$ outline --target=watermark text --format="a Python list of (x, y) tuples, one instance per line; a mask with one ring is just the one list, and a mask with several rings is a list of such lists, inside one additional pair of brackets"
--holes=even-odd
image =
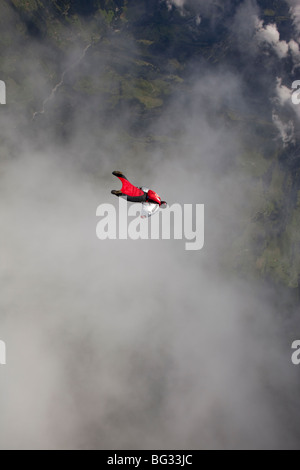
[(292, 344), (291, 348), (294, 350), (295, 350), (292, 355), (292, 357), (291, 359), (293, 364), (295, 365), (299, 365), (300, 363), (300, 340), (295, 340)]
[(6, 365), (6, 345), (4, 341), (0, 340), (0, 365)]
[(119, 198), (119, 209), (118, 214), (114, 205), (109, 203), (98, 206), (96, 216), (100, 218), (96, 228), (96, 235), (99, 240), (125, 240), (129, 239), (134, 240), (172, 240), (185, 240), (185, 250), (190, 251), (202, 250), (204, 243), (204, 204), (174, 204), (146, 219), (141, 219), (141, 204), (133, 204), (129, 205), (123, 198)]
[(0, 105), (5, 105), (6, 103), (6, 85), (4, 81), (0, 80)]

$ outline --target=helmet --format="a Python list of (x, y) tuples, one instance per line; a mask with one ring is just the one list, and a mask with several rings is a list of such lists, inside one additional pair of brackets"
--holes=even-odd
[(156, 192), (155, 192), (151, 190), (149, 190), (148, 193), (148, 200), (152, 201), (153, 202), (158, 203), (160, 206), (161, 202), (161, 199)]

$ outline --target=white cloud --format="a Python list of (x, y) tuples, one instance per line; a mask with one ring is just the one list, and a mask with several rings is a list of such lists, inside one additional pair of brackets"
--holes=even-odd
[(200, 25), (202, 20), (200, 15), (197, 15), (196, 18), (196, 23), (198, 27)]
[(300, 66), (300, 53), (299, 44), (293, 39), (288, 42), (280, 40), (280, 35), (277, 28), (277, 24), (271, 24), (264, 26), (262, 21), (257, 17), (255, 22), (256, 24), (256, 29), (255, 38), (259, 45), (265, 44), (271, 46), (276, 53), (278, 57), (282, 59), (287, 57), (290, 52), (293, 60), (294, 65), (294, 69)]
[(198, 14), (212, 18), (219, 17), (221, 12), (227, 11), (231, 8), (232, 4), (232, 0), (161, 0), (166, 2), (167, 5), (170, 10), (174, 7), (179, 9), (183, 13), (185, 8)]
[(295, 143), (295, 126), (293, 121), (291, 120), (284, 122), (279, 118), (280, 112), (280, 108), (288, 106), (286, 107), (292, 108), (296, 115), (300, 121), (300, 106), (293, 104), (292, 97), (294, 90), (289, 88), (282, 84), (282, 79), (277, 77), (276, 90), (276, 95), (273, 101), (275, 108), (272, 115), (273, 121), (279, 132), (279, 135), (283, 142), (284, 146), (290, 143)]
[(300, 4), (299, 0), (287, 0), (287, 1), (290, 6), (290, 11), (293, 18), (293, 21), (296, 28), (299, 34), (299, 40), (300, 38)]
[(173, 5), (174, 6), (181, 9), (184, 7), (185, 1), (186, 0), (167, 0), (166, 2), (168, 6), (169, 9), (171, 9)]
[(293, 59), (294, 65), (294, 69), (293, 71), (300, 66), (300, 50), (299, 45), (295, 40), (291, 40), (289, 43), (289, 49)]
[(282, 84), (282, 79), (277, 77), (276, 89), (275, 87), (276, 95), (274, 99), (273, 98), (274, 107), (272, 115), (273, 122), (277, 128), (279, 132), (279, 136), (282, 141), (284, 146), (291, 143), (293, 144), (296, 142), (295, 131), (295, 125), (292, 119), (284, 122), (280, 117), (280, 108), (287, 107), (292, 108), (296, 115), (299, 120), (300, 118), (300, 105), (294, 105), (292, 99), (293, 90)]
[(300, 52), (299, 45), (296, 41), (292, 40), (289, 43), (289, 47), (292, 53), (296, 56), (300, 57)]
[(270, 45), (275, 51), (279, 58), (283, 58), (287, 56), (289, 49), (289, 44), (285, 41), (281, 41), (279, 32), (278, 32), (276, 24), (270, 24), (263, 27), (263, 21), (257, 18), (256, 23), (256, 34), (255, 36), (258, 42), (262, 44), (264, 43)]
[(285, 146), (292, 143), (293, 145), (295, 142), (295, 133), (294, 124), (291, 120), (286, 123), (282, 122), (277, 113), (273, 111), (272, 119), (279, 132), (280, 138), (281, 138), (284, 145)]
[(285, 106), (284, 105), (291, 102), (292, 90), (282, 84), (282, 79), (278, 78), (277, 79), (276, 92), (277, 96), (277, 100), (281, 106)]

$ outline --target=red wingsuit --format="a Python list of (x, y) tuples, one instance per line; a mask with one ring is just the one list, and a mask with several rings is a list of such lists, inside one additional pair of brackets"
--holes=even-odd
[(137, 187), (130, 183), (126, 177), (122, 173), (118, 171), (114, 171), (112, 174), (120, 179), (122, 183), (122, 187), (120, 191), (113, 190), (111, 193), (119, 197), (126, 197), (128, 201), (133, 202), (140, 202), (142, 203), (147, 201), (159, 204), (160, 205), (164, 203), (158, 195), (154, 191), (150, 190), (146, 192), (141, 188)]

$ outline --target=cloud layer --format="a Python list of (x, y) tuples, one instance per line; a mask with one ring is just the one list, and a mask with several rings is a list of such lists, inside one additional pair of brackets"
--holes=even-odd
[[(1, 265), (0, 336), (7, 343), (7, 366), (0, 368), (0, 448), (5, 449), (194, 449), (299, 448), (299, 372), (291, 363), (290, 345), (297, 331), (298, 320), (284, 312), (285, 296), (277, 297), (272, 289), (237, 275), (225, 261), (237, 231), (242, 231), (254, 185), (253, 179), (233, 164), (244, 149), (244, 140), (253, 138), (242, 127), (229, 125), (224, 116), (229, 111), (243, 117), (250, 110), (260, 116), (259, 104), (245, 93), (244, 69), (233, 68), (230, 57), (217, 66), (209, 64), (202, 59), (187, 66), (183, 84), (170, 99), (163, 112), (148, 125), (147, 134), (160, 143), (147, 150), (142, 148), (140, 135), (131, 147), (128, 131), (134, 108), (124, 106), (108, 127), (108, 106), (94, 94), (88, 103), (73, 96), (70, 85), (87, 83), (82, 79), (104, 73), (110, 58), (102, 43), (72, 73), (41, 115), (32, 121), (33, 113), (51, 92), (42, 69), (54, 55), (51, 42), (31, 39), (26, 67), (36, 72), (31, 79), (38, 98), (35, 108), (26, 110), (28, 119), (2, 114), (2, 157), (0, 177), (0, 244), (3, 248)], [(116, 169), (122, 170), (134, 184), (150, 186), (169, 202), (205, 204), (205, 248), (197, 254), (186, 252), (182, 241), (99, 241), (96, 236), (96, 207), (102, 203), (118, 203), (110, 193), (116, 183), (110, 172)], [(282, 41), (276, 27), (255, 22), (255, 14), (250, 37), (257, 36), (257, 47), (266, 45), (275, 51), (276, 61), (284, 58), (293, 50), (297, 53), (296, 43)], [(290, 89), (274, 76), (274, 80), (268, 112), (287, 106)], [(85, 44), (58, 59), (56, 84), (65, 70), (83, 52)], [(119, 68), (132, 64), (137, 45), (127, 38), (128, 51)], [(236, 32), (242, 30), (246, 16), (239, 11), (233, 23)], [(200, 15), (216, 7), (214, 2), (197, 2)], [(264, 54), (252, 49), (244, 61), (251, 63)], [(76, 100), (75, 114), (67, 113), (66, 98)], [(58, 132), (60, 121), (69, 123), (63, 136)], [(289, 129), (282, 127), (282, 141), (289, 142)], [(256, 6), (248, 2), (246, 7), (257, 13)], [(8, 30), (13, 34), (15, 22), (11, 20)], [(280, 129), (280, 116), (274, 114), (274, 120)], [(116, 48), (112, 47), (111, 59), (116, 60)], [(268, 70), (260, 72), (268, 83)], [(90, 38), (88, 23), (83, 31)], [(38, 67), (35, 57), (44, 58)], [(174, 1), (179, 8), (185, 2)]]

